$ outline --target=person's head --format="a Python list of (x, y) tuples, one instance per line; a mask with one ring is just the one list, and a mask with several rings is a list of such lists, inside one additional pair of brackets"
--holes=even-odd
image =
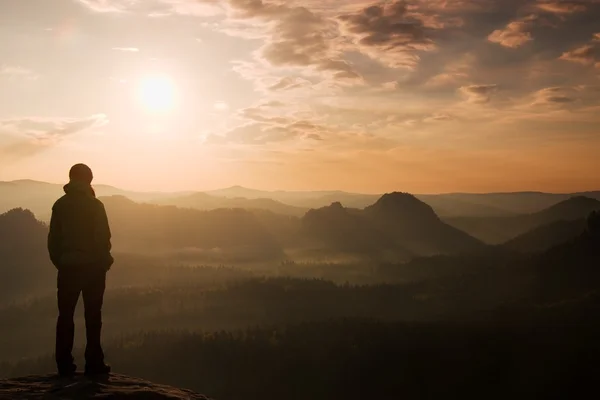
[(79, 163), (70, 168), (69, 175), (70, 181), (75, 181), (85, 183), (90, 185), (93, 179), (93, 174), (91, 169), (87, 165)]

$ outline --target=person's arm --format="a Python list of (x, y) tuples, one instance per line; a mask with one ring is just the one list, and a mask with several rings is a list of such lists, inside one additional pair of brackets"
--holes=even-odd
[(53, 207), (52, 210), (51, 218), (48, 236), (47, 245), (48, 250), (51, 261), (56, 268), (57, 268), (58, 270), (61, 256), (62, 230), (59, 213), (56, 208), (57, 207)]
[(100, 253), (102, 259), (105, 260), (105, 266), (107, 270), (111, 267), (114, 261), (113, 257), (111, 255), (111, 250), (112, 246), (111, 241), (111, 233), (108, 218), (104, 206), (101, 202), (99, 206), (97, 225), (97, 239), (98, 249)]

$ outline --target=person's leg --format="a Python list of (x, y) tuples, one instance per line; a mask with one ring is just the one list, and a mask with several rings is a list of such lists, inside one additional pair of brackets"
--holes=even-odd
[(103, 298), (105, 290), (106, 278), (106, 271), (90, 269), (89, 274), (89, 279), (86, 280), (86, 284), (83, 289), (83, 298), (85, 310), (85, 316), (87, 343), (85, 352), (86, 366), (86, 371), (92, 373), (107, 373), (106, 366), (104, 362), (104, 355), (101, 344), (102, 312)]
[(70, 271), (59, 271), (57, 283), (57, 295), (59, 314), (56, 327), (56, 336), (55, 359), (60, 374), (70, 374), (74, 372), (76, 367), (73, 361), (72, 353), (74, 340), (74, 323), (73, 319), (80, 292), (78, 277)]

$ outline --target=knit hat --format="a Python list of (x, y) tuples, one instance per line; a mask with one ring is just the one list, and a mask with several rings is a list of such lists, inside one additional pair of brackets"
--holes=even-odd
[(91, 169), (86, 165), (81, 163), (75, 165), (70, 169), (69, 173), (69, 177), (71, 181), (78, 181), (87, 183), (91, 183), (93, 179), (93, 174)]

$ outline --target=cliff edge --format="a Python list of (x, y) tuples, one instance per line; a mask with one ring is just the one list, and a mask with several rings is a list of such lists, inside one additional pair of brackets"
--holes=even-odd
[(0, 400), (17, 399), (42, 399), (46, 400), (59, 399), (112, 399), (145, 400), (210, 400), (209, 398), (191, 391), (153, 383), (142, 379), (116, 374), (112, 374), (108, 377), (93, 379), (79, 374), (72, 378), (60, 378), (56, 375), (33, 376), (4, 380), (0, 380)]

